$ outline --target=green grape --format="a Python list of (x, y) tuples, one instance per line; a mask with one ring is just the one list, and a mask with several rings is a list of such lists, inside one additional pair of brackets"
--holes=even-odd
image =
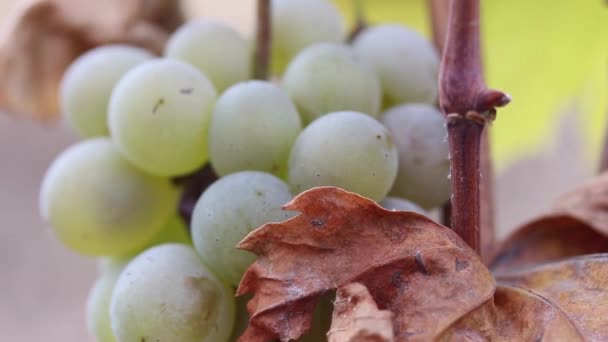
[(437, 52), (430, 42), (413, 30), (396, 24), (388, 24), (369, 28), (363, 31), (353, 42), (353, 47), (360, 56), (371, 64), (378, 74), (384, 94), (385, 105), (390, 106), (408, 102), (420, 102), (432, 104), (436, 101), (438, 90), (437, 80), (438, 74), (439, 58)]
[(406, 199), (395, 197), (387, 197), (378, 204), (386, 209), (394, 211), (409, 211), (418, 213), (422, 215), (428, 216), (428, 213), (418, 205), (413, 202)]
[(177, 30), (168, 41), (165, 50), (165, 55), (170, 58), (175, 58), (192, 64), (208, 77), (218, 91), (222, 91), (234, 84), (248, 79), (251, 73), (252, 63), (251, 44), (230, 27), (218, 21), (210, 20), (200, 20), (186, 23)]
[(216, 99), (216, 91), (208, 79), (194, 67), (184, 62), (168, 59), (158, 59), (141, 64), (131, 70), (119, 81), (112, 94), (109, 107), (109, 127), (113, 141), (129, 161), (148, 172), (164, 176), (175, 176), (189, 173), (200, 167), (207, 159), (207, 134), (212, 108)]
[(97, 342), (115, 342), (116, 340), (111, 328), (109, 308), (113, 290), (122, 270), (126, 265), (125, 261), (120, 262), (114, 260), (110, 261), (101, 261), (104, 265), (100, 277), (98, 278), (89, 292), (86, 307), (86, 320), (89, 333), (96, 338)]
[(192, 244), (188, 228), (183, 219), (179, 215), (175, 214), (169, 220), (163, 227), (159, 233), (150, 241), (148, 243), (146, 248), (165, 243), (172, 243)]
[(233, 285), (238, 285), (242, 275), (247, 267), (252, 263), (255, 257), (252, 253), (236, 249), (235, 246), (251, 231), (266, 223), (281, 221), (291, 217), (293, 213), (281, 210), (281, 207), (292, 199), (288, 187), (284, 182), (272, 175), (256, 171), (245, 171), (231, 174), (218, 180), (205, 190), (197, 202), (193, 212), (192, 221), (192, 237), (196, 250), (209, 267), (221, 278)]
[(215, 171), (220, 175), (246, 170), (255, 170), (264, 171), (281, 176), (285, 174), (287, 161), (290, 149), (301, 129), (301, 120), (295, 107), (288, 95), (279, 87), (269, 82), (261, 81), (248, 81), (229, 88), (218, 100), (214, 109), (209, 134), (209, 146), (211, 163)]
[(272, 62), (275, 73), (280, 74), (291, 59), (303, 49), (312, 44), (322, 42), (343, 42), (345, 37), (343, 26), (343, 19), (339, 11), (329, 0), (272, 0), (272, 23)]
[(133, 67), (154, 57), (144, 49), (125, 45), (109, 45), (93, 49), (85, 53), (73, 62), (66, 71), (61, 82), (59, 99), (61, 110), (71, 126), (83, 137), (108, 136), (107, 117), (108, 105), (111, 93), (115, 85), (126, 72)]
[(423, 104), (410, 104), (392, 108), (382, 115), (381, 120), (391, 133), (399, 154), (399, 171), (390, 195), (406, 198), (417, 203), (427, 210), (444, 204), (450, 198), (450, 182), (448, 178), (450, 168), (448, 157), (448, 145), (446, 141), (447, 132), (445, 126), (445, 118), (435, 107)]
[(335, 186), (351, 191), (378, 201), (385, 197), (392, 185), (397, 173), (397, 151), (388, 132), (384, 126), (368, 115), (356, 112), (344, 111), (327, 114), (312, 122), (298, 137), (292, 149), (289, 161), (289, 183), (294, 191), (298, 193), (317, 186)]
[(191, 247), (179, 244), (164, 244), (150, 248), (133, 259), (122, 272), (114, 288), (110, 306), (110, 315), (112, 330), (118, 341), (125, 342), (155, 341), (170, 342), (227, 342), (232, 331), (234, 320), (234, 292), (219, 281), (204, 265), (199, 257)]
[(320, 116), (330, 112), (345, 110), (359, 111), (374, 116), (378, 116), (381, 104), (381, 87), (377, 75), (368, 65), (355, 55), (352, 49), (344, 45), (332, 43), (321, 43), (310, 46), (299, 53), (289, 65), (284, 76), (285, 88), (297, 106), (306, 123), (312, 121)]
[(177, 193), (168, 180), (148, 174), (134, 167), (123, 158), (108, 138), (96, 138), (78, 143), (60, 154), (49, 168), (42, 183), (40, 197), (40, 207), (42, 215), (52, 226), (57, 237), (67, 246), (78, 252), (89, 255), (120, 256), (141, 247), (158, 233), (175, 209)]

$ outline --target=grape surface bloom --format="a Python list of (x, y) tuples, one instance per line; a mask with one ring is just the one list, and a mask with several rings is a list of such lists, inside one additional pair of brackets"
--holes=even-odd
[(111, 96), (109, 111), (109, 125), (112, 138), (120, 150), (129, 161), (148, 172), (164, 176), (175, 176), (189, 173), (202, 166), (208, 157), (207, 134), (212, 108), (216, 99), (216, 90), (208, 79), (194, 67), (184, 62), (170, 59), (156, 59), (142, 64), (129, 71), (118, 83)]
[(375, 117), (379, 115), (382, 98), (381, 87), (376, 72), (369, 67), (364, 61), (357, 57), (351, 48), (344, 45), (332, 43), (322, 43), (313, 45), (305, 49), (296, 56), (289, 65), (284, 76), (285, 88), (297, 106), (304, 120), (310, 122), (326, 113), (345, 110), (359, 111)]
[(397, 173), (398, 158), (396, 149), (387, 129), (380, 123), (368, 115), (361, 113), (349, 111), (342, 111), (325, 115), (314, 121), (302, 131), (292, 149), (289, 161), (289, 182), (294, 192), (299, 193), (316, 186), (336, 186), (372, 199), (378, 201), (384, 198), (392, 186)]
[(220, 175), (225, 175), (235, 172), (247, 170), (256, 170), (268, 172), (280, 176), (286, 173), (287, 161), (290, 149), (301, 129), (301, 120), (295, 106), (285, 91), (270, 82), (260, 81), (248, 81), (229, 88), (218, 100), (213, 113), (209, 136), (210, 159), (214, 170)]
[(415, 31), (397, 24), (387, 24), (371, 27), (363, 31), (353, 42), (353, 47), (358, 54), (369, 63), (376, 70), (383, 88), (385, 106), (398, 105), (402, 103), (418, 102), (431, 104), (435, 102), (438, 94), (437, 83), (439, 60), (439, 55), (431, 43)]
[(235, 30), (219, 21), (205, 19), (201, 20), (188, 22), (181, 26), (171, 37), (167, 43), (165, 50), (165, 55), (170, 58), (175, 58), (190, 63), (206, 75), (219, 92), (238, 82), (244, 81), (250, 77), (252, 66), (251, 44), (242, 37)]
[(143, 246), (158, 233), (175, 209), (177, 192), (167, 179), (151, 175), (133, 166), (124, 159), (108, 138), (96, 138), (75, 144), (60, 154), (48, 169), (41, 186), (40, 207), (43, 218), (49, 221), (57, 237), (67, 246), (76, 251), (86, 255), (121, 256)]
[(292, 199), (287, 184), (276, 177), (267, 173), (252, 171), (245, 171), (226, 176), (213, 183), (201, 196), (196, 204), (192, 219), (192, 238), (197, 251), (213, 271), (221, 278), (233, 285), (238, 285), (242, 275), (247, 267), (255, 260), (255, 256), (249, 252), (236, 249), (235, 246), (251, 231), (268, 222), (279, 222), (291, 217), (294, 213), (281, 210), (281, 207)]
[(381, 120), (392, 134), (399, 153), (399, 171), (393, 187), (391, 191), (391, 195), (409, 199), (427, 209), (437, 207), (445, 203), (450, 197), (450, 182), (448, 178), (450, 169), (448, 155), (448, 145), (446, 141), (447, 131), (445, 127), (445, 120), (444, 115), (432, 106), (424, 104), (410, 104), (392, 108), (382, 115)]
[(272, 58), (273, 70), (277, 73), (281, 73), (289, 61), (304, 48), (315, 43), (324, 42), (343, 42), (345, 37), (343, 25), (343, 19), (338, 9), (329, 0), (271, 0)]
[(113, 292), (110, 308), (111, 327), (118, 341), (207, 342), (226, 342), (230, 336), (234, 322), (235, 307), (233, 291), (221, 283), (206, 267), (192, 248), (182, 244), (164, 244), (149, 249), (132, 260), (123, 271), (119, 277)]
[(65, 72), (60, 85), (60, 92), (59, 96), (61, 111), (71, 126), (81, 137), (109, 136), (107, 120), (108, 105), (112, 90), (121, 77), (129, 70), (135, 66), (154, 57), (144, 49), (125, 45), (109, 45), (93, 49), (83, 54), (72, 63)]
[(116, 263), (110, 267), (105, 267), (89, 292), (86, 307), (86, 314), (87, 326), (89, 333), (97, 339), (97, 342), (117, 342), (111, 329), (110, 314), (110, 304), (114, 287), (122, 270), (126, 266), (126, 262)]

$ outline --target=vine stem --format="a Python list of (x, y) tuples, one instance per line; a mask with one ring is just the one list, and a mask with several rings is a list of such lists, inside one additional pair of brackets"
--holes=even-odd
[(481, 138), (480, 163), (481, 180), (480, 189), (480, 251), (483, 261), (490, 263), (493, 252), (493, 248), (495, 243), (496, 227), (495, 214), (496, 208), (495, 204), (494, 181), (494, 168), (491, 156), (490, 133), (490, 129), (486, 128), (483, 132)]
[(439, 80), (439, 99), (440, 107), (447, 119), (448, 140), (450, 152), (452, 195), (451, 203), (452, 207), (451, 225), (453, 230), (476, 251), (480, 253), (480, 190), (481, 180), (480, 165), (481, 139), (485, 125), (494, 120), (496, 112), (495, 108), (503, 106), (510, 102), (510, 96), (499, 91), (486, 89), (481, 62), (479, 22), (479, 0), (451, 0), (447, 34), (440, 67)]
[(272, 28), (271, 15), (271, 0), (258, 0), (257, 5), (256, 41), (253, 78), (264, 80), (268, 79), (271, 59), (271, 46), (272, 42), (271, 33)]

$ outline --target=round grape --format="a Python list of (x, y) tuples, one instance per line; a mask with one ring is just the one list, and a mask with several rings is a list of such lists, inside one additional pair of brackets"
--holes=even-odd
[(89, 255), (121, 256), (145, 245), (159, 231), (175, 209), (177, 193), (168, 180), (148, 174), (136, 168), (126, 161), (107, 138), (96, 138), (78, 143), (60, 154), (47, 171), (41, 187), (40, 204), (42, 216), (51, 223), (57, 237), (67, 246), (81, 253)]
[(381, 87), (377, 75), (368, 65), (355, 55), (351, 48), (344, 45), (332, 43), (321, 43), (310, 46), (299, 53), (289, 65), (284, 76), (285, 88), (297, 106), (305, 121), (309, 122), (327, 113), (344, 110), (359, 111), (376, 117), (379, 113), (381, 102)]
[(60, 84), (60, 104), (61, 110), (71, 126), (83, 137), (107, 136), (109, 134), (107, 123), (108, 104), (112, 90), (121, 77), (131, 68), (154, 57), (148, 52), (140, 48), (124, 45), (109, 45), (93, 49), (85, 53), (75, 60), (67, 69)]
[(194, 67), (184, 62), (168, 59), (158, 59), (141, 64), (128, 72), (118, 83), (111, 96), (109, 110), (109, 125), (112, 138), (119, 149), (129, 161), (148, 172), (164, 176), (174, 176), (186, 174), (199, 168), (207, 159), (207, 134), (212, 108), (216, 99), (216, 90), (207, 78)]
[(218, 91), (222, 91), (234, 84), (250, 78), (252, 64), (251, 45), (234, 30), (229, 26), (217, 21), (207, 19), (188, 22), (181, 26), (171, 37), (167, 43), (165, 51), (165, 55), (170, 58), (175, 58), (192, 64), (208, 77)]
[(392, 134), (399, 153), (399, 171), (391, 192), (392, 195), (409, 199), (428, 209), (442, 205), (449, 199), (450, 193), (448, 147), (446, 140), (447, 132), (445, 126), (445, 118), (435, 107), (423, 104), (410, 104), (392, 108), (382, 115), (381, 120)]
[(359, 35), (352, 44), (357, 53), (371, 64), (378, 74), (383, 89), (385, 105), (390, 106), (408, 102), (434, 103), (437, 97), (439, 56), (437, 52), (430, 42), (416, 32), (400, 25), (394, 24), (388, 24), (368, 28)]
[(280, 88), (272, 83), (261, 81), (251, 81), (235, 85), (227, 90), (218, 100), (213, 113), (209, 135), (210, 160), (215, 171), (220, 175), (247, 170), (256, 170), (269, 172), (280, 176), (286, 174), (286, 166), (290, 149), (301, 129), (301, 120), (295, 107), (288, 95)]
[(266, 173), (254, 171), (245, 171), (226, 176), (213, 183), (200, 197), (193, 212), (192, 223), (192, 238), (197, 251), (213, 271), (221, 278), (233, 285), (238, 285), (242, 275), (247, 267), (254, 261), (255, 257), (252, 253), (236, 249), (235, 246), (251, 231), (266, 223), (282, 221), (292, 216), (293, 213), (281, 210), (281, 207), (292, 199), (287, 185), (276, 177)]
[(234, 321), (234, 293), (209, 272), (193, 249), (185, 245), (175, 244), (163, 244), (149, 249), (132, 260), (122, 272), (114, 288), (110, 306), (110, 314), (112, 330), (118, 341), (206, 342), (226, 342), (230, 336)]
[(343, 19), (338, 9), (329, 0), (273, 0), (271, 16), (272, 20), (272, 57), (273, 69), (277, 73), (281, 73), (289, 61), (304, 48), (315, 43), (324, 42), (340, 42), (344, 41)]
[(377, 201), (383, 199), (391, 188), (397, 173), (397, 151), (387, 130), (383, 125), (368, 115), (356, 112), (344, 111), (327, 114), (312, 122), (298, 137), (292, 149), (289, 161), (289, 183), (295, 192), (301, 192), (316, 186), (336, 186), (370, 198)]
[(114, 261), (111, 267), (104, 267), (100, 277), (95, 282), (89, 293), (86, 306), (86, 315), (87, 327), (90, 335), (94, 336), (98, 342), (117, 342), (111, 329), (110, 316), (110, 303), (115, 285), (122, 270), (127, 265), (124, 261), (119, 263)]

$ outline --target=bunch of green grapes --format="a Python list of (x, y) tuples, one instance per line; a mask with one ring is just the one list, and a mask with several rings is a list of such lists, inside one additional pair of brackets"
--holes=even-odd
[[(89, 331), (101, 342), (161, 341), (166, 342), (222, 342), (235, 340), (248, 314), (234, 305), (234, 291), (247, 267), (256, 259), (254, 254), (234, 249), (245, 236), (265, 223), (283, 221), (299, 213), (281, 210), (294, 196), (316, 186), (336, 186), (374, 200), (387, 209), (423, 213), (449, 200), (449, 168), (444, 117), (436, 110), (438, 55), (430, 43), (411, 29), (396, 24), (367, 27), (348, 44), (340, 12), (327, 0), (273, 0), (272, 5), (272, 57), (275, 82), (251, 79), (254, 42), (220, 21), (205, 19), (186, 23), (169, 38), (163, 57), (126, 45), (101, 46), (82, 55), (68, 68), (62, 81), (59, 101), (63, 114), (75, 131), (85, 139), (63, 151), (50, 166), (41, 185), (40, 210), (60, 242), (82, 254), (100, 258), (100, 276), (91, 290), (86, 308)], [(199, 192), (189, 215), (181, 216), (180, 198), (193, 193), (186, 180), (204, 167), (211, 168), (219, 178)], [(326, 325), (331, 310), (321, 310), (315, 319)], [(309, 340), (323, 339), (316, 331)]]

